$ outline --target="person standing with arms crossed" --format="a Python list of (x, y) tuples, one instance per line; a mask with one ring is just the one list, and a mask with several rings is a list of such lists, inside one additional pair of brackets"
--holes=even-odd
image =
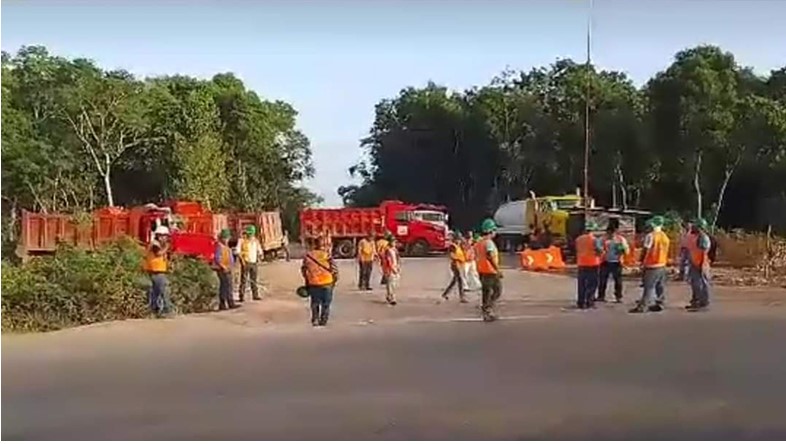
[(311, 243), (311, 249), (307, 251), (302, 261), (301, 270), (310, 299), (311, 317), (312, 326), (318, 327), (325, 326), (328, 322), (333, 296), (334, 287), (338, 279), (338, 269), (331, 255), (327, 250), (326, 240), (323, 236)]
[(154, 316), (158, 317), (171, 315), (172, 306), (168, 293), (168, 280), (167, 276), (168, 270), (169, 236), (170, 233), (168, 227), (161, 225), (156, 228), (153, 235), (153, 238), (147, 248), (144, 264), (144, 268), (148, 275), (151, 281), (151, 286), (148, 292), (149, 307)]
[(709, 252), (712, 245), (711, 239), (708, 233), (708, 223), (703, 219), (698, 219), (693, 226), (693, 234), (691, 241), (688, 245), (690, 262), (689, 275), (690, 284), (692, 292), (692, 297), (689, 305), (685, 307), (688, 311), (694, 312), (707, 310), (710, 302), (710, 291), (711, 285)]
[(647, 311), (656, 312), (662, 311), (665, 300), (665, 292), (666, 270), (670, 241), (668, 237), (662, 230), (665, 221), (662, 216), (654, 216), (648, 223), (653, 230), (644, 238), (641, 259), (643, 274), (643, 292), (642, 297), (636, 306), (628, 312), (633, 313), (643, 313)]
[(586, 221), (585, 224), (584, 234), (576, 238), (575, 245), (578, 269), (577, 284), (577, 309), (584, 309), (594, 308), (595, 295), (598, 288), (599, 269), (603, 252), (603, 244), (600, 238), (592, 234), (600, 227), (593, 221)]
[(597, 301), (606, 302), (605, 295), (609, 276), (613, 277), (614, 285), (615, 303), (621, 303), (623, 295), (622, 266), (622, 257), (628, 253), (629, 249), (627, 241), (624, 236), (618, 234), (618, 226), (615, 226), (610, 223), (606, 231), (606, 235), (603, 241), (603, 253), (602, 262), (600, 266), (598, 292)]
[(361, 239), (358, 244), (357, 252), (358, 270), (359, 274), (358, 279), (358, 289), (363, 290), (371, 290), (370, 282), (374, 261), (378, 254), (373, 240), (373, 236), (370, 234), (365, 238)]
[(225, 228), (221, 230), (214, 254), (213, 263), (213, 267), (216, 271), (219, 282), (218, 298), (219, 296), (219, 310), (233, 309), (239, 307), (234, 301), (233, 297), (232, 268), (234, 261), (233, 253), (228, 245), (231, 234), (230, 230)]
[(495, 321), (497, 318), (495, 311), (497, 300), (501, 297), (502, 289), (502, 273), (500, 268), (499, 253), (497, 248), (493, 240), (496, 230), (496, 225), (492, 219), (485, 219), (481, 225), (481, 231), (482, 237), (475, 245), (475, 249), (478, 271), (481, 283), (482, 301), (482, 312), (483, 320), (487, 322)]
[(459, 294), (460, 302), (464, 303), (468, 302), (465, 296), (463, 273), (466, 260), (463, 247), (461, 244), (461, 238), (459, 233), (453, 233), (449, 246), (450, 262), (450, 268), (452, 276), (451, 280), (449, 284), (442, 294), (441, 297), (447, 301), (449, 294), (454, 287), (456, 287)]
[(239, 302), (244, 302), (245, 291), (246, 283), (250, 284), (252, 296), (252, 300), (260, 300), (259, 294), (258, 271), (258, 259), (262, 252), (262, 247), (256, 235), (256, 226), (250, 225), (245, 228), (243, 237), (238, 242), (236, 249), (236, 253), (240, 263), (241, 269), (239, 292)]

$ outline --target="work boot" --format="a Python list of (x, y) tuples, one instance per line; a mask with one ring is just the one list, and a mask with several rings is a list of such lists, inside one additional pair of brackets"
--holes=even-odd
[(647, 309), (651, 312), (659, 312), (663, 311), (663, 306), (659, 304), (655, 304), (651, 306)]
[(258, 296), (254, 296), (252, 299), (252, 300), (257, 301), (261, 300), (262, 298)]
[(629, 313), (644, 313), (645, 311), (643, 306), (637, 305), (637, 306), (629, 310)]

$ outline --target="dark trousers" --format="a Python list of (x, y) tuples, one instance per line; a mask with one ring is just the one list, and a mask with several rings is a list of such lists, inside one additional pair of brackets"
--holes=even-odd
[(246, 263), (241, 265), (241, 269), (239, 289), (239, 299), (242, 303), (244, 301), (246, 284), (250, 284), (252, 297), (255, 301), (259, 299), (258, 288), (258, 267), (256, 263)]
[(460, 299), (465, 299), (464, 290), (464, 284), (462, 276), (461, 271), (455, 263), (451, 265), (452, 278), (447, 288), (443, 291), (442, 296), (443, 298), (447, 299), (448, 295), (452, 290), (453, 288), (457, 286)]
[(150, 309), (155, 315), (166, 315), (170, 313), (172, 309), (172, 305), (167, 291), (168, 283), (167, 275), (164, 273), (150, 273), (149, 276), (152, 284), (148, 292), (148, 297)]
[(232, 275), (230, 271), (218, 270), (217, 274), (219, 281), (219, 309), (226, 309), (235, 307), (232, 294)]
[(318, 325), (323, 326), (327, 324), (330, 312), (330, 306), (332, 302), (333, 294), (333, 285), (327, 286), (309, 286), (308, 291), (310, 296), (311, 318), (312, 325)]
[(486, 319), (494, 315), (496, 304), (502, 293), (502, 285), (500, 277), (495, 274), (480, 274), (482, 300), (482, 304), (481, 306), (484, 318)]
[(599, 275), (598, 296), (596, 300), (605, 301), (606, 290), (609, 277), (612, 276), (614, 283), (614, 294), (617, 301), (621, 301), (623, 296), (622, 265), (618, 262), (603, 262), (600, 267)]
[(370, 281), (373, 268), (373, 262), (370, 261), (366, 262), (361, 260), (358, 264), (359, 273), (358, 282), (358, 288), (360, 289), (371, 290)]
[(691, 264), (689, 271), (690, 287), (691, 285), (692, 295), (690, 305), (696, 307), (705, 307), (709, 306), (710, 300), (710, 291), (711, 286), (710, 281), (709, 271), (700, 267), (697, 267)]
[(594, 305), (595, 294), (598, 288), (599, 268), (598, 266), (578, 266), (577, 293), (577, 306), (580, 308), (588, 308)]

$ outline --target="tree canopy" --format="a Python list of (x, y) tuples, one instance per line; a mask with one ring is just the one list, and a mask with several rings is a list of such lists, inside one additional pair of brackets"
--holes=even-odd
[(518, 72), (507, 70), (484, 86), (454, 93), (432, 82), (421, 88), (405, 87), (398, 96), (378, 102), (370, 135), (361, 141), (367, 157), (349, 169), (362, 183), (338, 189), (346, 205), (371, 205), (388, 198), (448, 205), (456, 225), (465, 229), (491, 213), (504, 201), (526, 197), (531, 190), (540, 195), (571, 193), (583, 185), (585, 121), (589, 109), (590, 147), (589, 192), (601, 206), (648, 208), (657, 211), (676, 211), (688, 217), (702, 216), (728, 226), (760, 229), (771, 223), (786, 230), (786, 67), (761, 78), (736, 62), (733, 55), (713, 46), (700, 46), (679, 52), (669, 67), (638, 89), (623, 72), (602, 70), (564, 58), (549, 66)]

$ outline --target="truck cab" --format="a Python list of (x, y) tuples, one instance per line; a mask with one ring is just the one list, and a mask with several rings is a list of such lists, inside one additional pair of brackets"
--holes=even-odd
[(422, 204), (409, 204), (399, 201), (383, 201), (380, 206), (383, 214), (385, 228), (395, 236), (404, 250), (408, 255), (423, 256), (432, 251), (443, 251), (447, 250), (448, 219), (446, 208), (441, 206)]

